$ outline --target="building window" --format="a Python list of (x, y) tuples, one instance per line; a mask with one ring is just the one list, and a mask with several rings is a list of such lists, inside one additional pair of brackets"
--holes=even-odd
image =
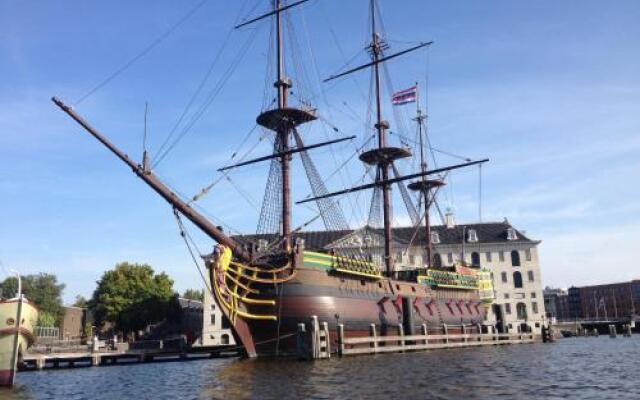
[(525, 320), (527, 319), (527, 315), (526, 304), (524, 303), (518, 303), (516, 306), (517, 318), (520, 319)]
[(442, 266), (442, 259), (440, 254), (438, 253), (437, 252), (434, 256), (433, 261), (433, 266), (437, 268), (441, 268)]
[(527, 273), (529, 282), (534, 282), (534, 272), (532, 271), (528, 271)]
[(504, 296), (505, 299), (509, 299), (510, 298), (510, 294), (509, 293), (505, 293)]
[(511, 307), (510, 303), (505, 303), (504, 305), (506, 315), (507, 314), (511, 314)]
[(472, 252), (471, 257), (471, 264), (474, 266), (479, 267), (480, 265), (480, 256), (478, 252)]
[(504, 257), (504, 253), (503, 251), (499, 251), (499, 260), (500, 262), (504, 262), (505, 258)]
[(409, 264), (411, 265), (415, 265), (415, 256), (413, 255), (409, 255)]
[(439, 244), (440, 242), (439, 233), (437, 232), (431, 232), (431, 243), (434, 244)]
[(522, 288), (523, 286), (522, 276), (520, 272), (518, 271), (514, 272), (513, 274), (514, 288)]
[(532, 260), (531, 249), (526, 249), (525, 252), (525, 257), (526, 261), (530, 261)]
[(511, 228), (508, 228), (507, 231), (507, 240), (517, 240), (518, 238), (517, 234), (515, 229)]
[(534, 299), (536, 298), (536, 294), (535, 292), (531, 292), (530, 295), (531, 298)]
[(487, 262), (491, 262), (492, 260), (492, 254), (491, 252), (487, 252), (486, 251), (485, 256)]
[(512, 266), (521, 266), (519, 253), (517, 250), (513, 250), (512, 252), (511, 250), (511, 260)]
[(537, 302), (533, 302), (531, 303), (532, 309), (532, 313), (534, 314), (538, 314), (538, 306)]
[(401, 264), (402, 260), (402, 252), (398, 252), (396, 255), (396, 259), (398, 263), (399, 261)]
[(215, 325), (216, 321), (216, 315), (212, 313), (210, 316), (210, 323), (211, 325)]
[(525, 298), (525, 294), (523, 293), (515, 293), (514, 296), (515, 299), (523, 299)]
[(451, 252), (447, 254), (447, 261), (449, 265), (453, 264), (453, 255)]
[(502, 272), (501, 274), (502, 280), (503, 283), (507, 283), (508, 281), (507, 277), (507, 273), (506, 272)]
[(469, 229), (468, 232), (468, 236), (467, 238), (468, 242), (478, 242), (478, 238), (477, 233), (475, 229)]

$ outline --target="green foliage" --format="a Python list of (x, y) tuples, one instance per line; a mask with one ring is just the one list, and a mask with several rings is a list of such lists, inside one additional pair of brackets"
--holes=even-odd
[[(21, 277), (23, 294), (31, 301), (35, 303), (41, 313), (48, 314), (54, 320), (54, 324), (46, 326), (58, 326), (63, 317), (64, 313), (64, 309), (62, 305), (62, 293), (65, 287), (65, 284), (59, 284), (55, 275), (44, 273), (27, 275)], [(17, 293), (18, 282), (16, 277), (10, 277), (4, 280), (0, 285), (4, 297), (15, 297)], [(50, 321), (47, 316), (45, 320)]]
[(172, 288), (173, 282), (165, 273), (155, 274), (153, 269), (148, 265), (123, 262), (116, 265), (114, 269), (107, 271), (97, 283), (97, 287), (88, 305), (97, 323), (110, 322), (115, 323), (117, 328), (124, 332), (130, 332), (142, 329), (148, 325), (166, 319), (179, 318), (180, 310), (177, 297)]
[(88, 301), (85, 297), (81, 295), (77, 295), (73, 304), (73, 307), (86, 308), (87, 308)]
[(204, 292), (203, 290), (191, 289), (187, 289), (182, 296), (183, 298), (191, 300), (203, 301), (204, 297)]
[(56, 317), (53, 315), (49, 313), (45, 312), (39, 312), (38, 314), (38, 318), (37, 325), (43, 327), (54, 327), (56, 324)]

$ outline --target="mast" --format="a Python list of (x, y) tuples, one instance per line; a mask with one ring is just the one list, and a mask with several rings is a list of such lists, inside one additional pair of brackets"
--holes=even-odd
[[(429, 190), (425, 191), (421, 191), (425, 207), (424, 224), (425, 222), (425, 253), (427, 262), (426, 263), (427, 268), (431, 267), (432, 263), (432, 251), (431, 234), (430, 217), (429, 213), (430, 207)], [(423, 124), (426, 120), (427, 117), (426, 112), (423, 116), (420, 106), (420, 101), (418, 87), (418, 83), (416, 83), (416, 90), (417, 94), (416, 103), (417, 108), (415, 121), (417, 122), (419, 134), (420, 158), (421, 173), (427, 171), (428, 167), (424, 151)], [(421, 178), (422, 185), (426, 187), (427, 178), (424, 174)]]
[[(381, 101), (379, 61), (385, 44), (380, 38), (376, 32), (375, 15), (375, 0), (370, 0), (372, 40), (370, 46), (370, 50), (373, 61), (376, 103), (376, 122), (375, 126), (378, 136), (378, 149), (384, 151), (386, 144), (386, 131), (389, 127), (388, 122), (382, 119), (382, 108)], [(384, 257), (387, 276), (393, 275), (394, 263), (392, 255), (392, 244), (391, 197), (391, 186), (387, 183), (382, 183), (383, 203), (383, 216), (384, 242)], [(389, 164), (385, 159), (378, 163), (378, 167), (383, 182), (388, 181), (389, 169)]]

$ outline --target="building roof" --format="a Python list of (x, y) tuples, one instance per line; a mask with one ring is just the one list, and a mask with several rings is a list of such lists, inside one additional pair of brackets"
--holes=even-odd
[[(467, 224), (458, 224), (451, 228), (443, 225), (432, 226), (431, 230), (438, 233), (440, 241), (437, 245), (453, 245), (462, 243), (464, 232), (468, 235), (469, 230), (475, 230), (478, 241), (472, 243), (512, 243), (535, 242), (513, 227), (505, 220), (504, 222), (494, 222)], [(327, 249), (327, 246), (359, 230), (341, 230), (339, 231), (315, 231), (297, 232), (293, 234), (294, 238), (304, 239), (306, 250), (318, 250)], [(395, 227), (393, 231), (394, 240), (403, 244), (424, 245), (425, 241), (424, 229), (412, 227)], [(255, 234), (253, 235), (239, 235), (231, 237), (241, 243), (257, 243), (261, 239), (271, 243), (277, 239), (276, 234)], [(365, 230), (374, 234), (383, 235), (383, 229), (379, 228), (363, 227), (360, 231)], [(509, 228), (515, 229), (517, 239), (507, 240), (507, 232)]]

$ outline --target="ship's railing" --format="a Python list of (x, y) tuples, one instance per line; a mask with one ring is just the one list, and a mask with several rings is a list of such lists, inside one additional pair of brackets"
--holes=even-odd
[(366, 278), (375, 279), (381, 279), (382, 275), (379, 267), (375, 264), (371, 262), (359, 259), (343, 256), (306, 251), (304, 252), (305, 262), (309, 262), (322, 265), (335, 273), (353, 275)]
[(479, 286), (479, 280), (477, 276), (460, 274), (455, 272), (427, 269), (424, 275), (419, 275), (417, 278), (418, 283), (441, 287), (462, 289), (477, 290)]

